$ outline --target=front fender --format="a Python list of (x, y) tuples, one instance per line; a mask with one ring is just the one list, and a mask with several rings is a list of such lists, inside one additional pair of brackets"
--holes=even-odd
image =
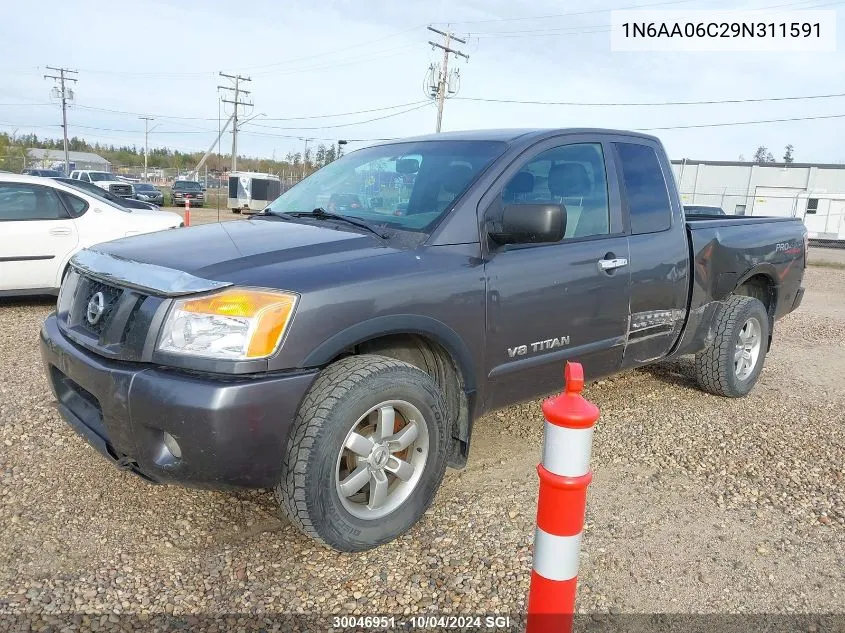
[(443, 346), (454, 358), (462, 375), (466, 391), (476, 390), (476, 372), (470, 351), (459, 335), (443, 322), (426, 316), (407, 314), (398, 314), (378, 317), (358, 323), (339, 332), (320, 344), (302, 361), (301, 368), (308, 368), (325, 366), (347, 349), (378, 337), (396, 334), (415, 334), (428, 337)]

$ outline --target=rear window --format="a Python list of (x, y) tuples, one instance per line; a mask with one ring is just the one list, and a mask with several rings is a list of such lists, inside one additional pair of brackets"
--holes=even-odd
[(628, 207), (632, 234), (640, 234), (657, 232), (669, 229), (671, 225), (671, 208), (667, 188), (656, 152), (649, 146), (630, 143), (615, 143), (621, 165), (624, 186)]

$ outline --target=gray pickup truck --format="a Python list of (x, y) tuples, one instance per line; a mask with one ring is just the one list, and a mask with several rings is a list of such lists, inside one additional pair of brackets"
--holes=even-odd
[[(560, 390), (565, 359), (581, 361), (589, 379), (692, 353), (703, 390), (728, 397), (745, 396), (757, 381), (771, 342), (774, 322), (800, 305), (806, 258), (806, 233), (800, 220), (755, 217), (685, 218), (667, 156), (657, 138), (625, 131), (566, 129), (477, 131), (414, 138), (360, 149), (317, 171), (252, 218), (118, 240), (80, 252), (70, 264), (55, 310), (41, 330), (43, 359), (62, 417), (108, 460), (151, 481), (201, 487), (272, 487), (291, 520), (305, 533), (339, 550), (356, 551), (378, 546), (412, 527), (432, 501), (447, 466), (462, 467), (467, 460), (474, 421), (492, 410)], [(328, 202), (342, 198), (356, 201), (341, 208)]]

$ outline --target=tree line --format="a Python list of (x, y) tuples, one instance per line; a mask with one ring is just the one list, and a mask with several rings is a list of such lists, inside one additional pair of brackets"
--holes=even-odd
[[(765, 145), (758, 146), (758, 147), (753, 156), (753, 162), (758, 164), (775, 163), (776, 161), (774, 156)], [(784, 154), (781, 161), (786, 164), (790, 164), (794, 162), (794, 155), (793, 157), (794, 147), (792, 144), (787, 144), (784, 149)]]
[[(280, 160), (242, 156), (238, 155), (238, 166), (239, 170), (261, 172), (297, 178), (304, 174), (308, 174), (338, 158), (341, 153), (336, 145), (319, 144), (316, 148), (309, 148), (304, 152), (289, 152)], [(0, 170), (19, 172), (29, 165), (25, 150), (32, 148), (63, 150), (63, 139), (40, 138), (35, 133), (18, 136), (0, 133)], [(90, 143), (84, 139), (74, 136), (67, 141), (69, 151), (93, 152), (111, 162), (113, 167), (144, 167), (144, 148), (133, 145), (116, 146), (112, 144)], [(181, 171), (191, 171), (203, 157), (203, 152), (184, 152), (168, 148), (149, 148), (147, 164), (149, 168), (175, 169)], [(206, 162), (209, 172), (218, 173), (228, 170), (232, 156), (213, 154)]]

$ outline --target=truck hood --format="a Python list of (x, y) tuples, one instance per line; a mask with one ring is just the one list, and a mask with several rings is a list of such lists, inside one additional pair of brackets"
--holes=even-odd
[(174, 269), (210, 280), (225, 281), (240, 271), (286, 262), (314, 265), (380, 255), (395, 251), (374, 236), (331, 228), (331, 221), (324, 226), (274, 220), (251, 219), (210, 224), (189, 228), (121, 239), (98, 245), (93, 249), (123, 259)]

